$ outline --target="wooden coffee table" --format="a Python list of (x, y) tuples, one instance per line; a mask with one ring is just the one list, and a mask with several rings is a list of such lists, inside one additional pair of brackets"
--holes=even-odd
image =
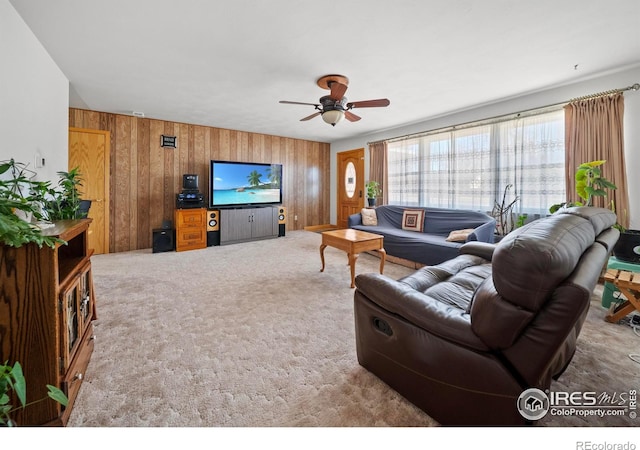
[(320, 254), (322, 265), (321, 272), (323, 272), (325, 267), (324, 250), (327, 246), (330, 246), (346, 252), (348, 256), (348, 261), (351, 273), (351, 288), (355, 288), (355, 264), (360, 252), (375, 250), (379, 252), (381, 257), (380, 266), (380, 273), (383, 274), (384, 265), (386, 256), (386, 252), (383, 247), (383, 236), (376, 234), (353, 229), (344, 229), (342, 230), (327, 231), (322, 233), (322, 243), (320, 247)]

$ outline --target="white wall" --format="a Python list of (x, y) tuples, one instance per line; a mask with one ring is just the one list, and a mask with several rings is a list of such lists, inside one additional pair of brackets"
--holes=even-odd
[[(68, 171), (68, 128), (69, 84), (68, 80), (13, 7), (8, 0), (0, 0), (0, 60), (2, 64), (0, 71), (0, 162), (12, 158), (17, 161), (29, 164), (29, 168), (37, 172), (36, 179), (58, 181), (56, 171)], [(43, 168), (35, 168), (36, 154), (40, 154), (46, 160)]]
[[(563, 86), (444, 116), (423, 122), (367, 135), (362, 137), (337, 141), (331, 144), (331, 223), (337, 223), (337, 203), (336, 156), (338, 152), (360, 148), (365, 148), (365, 179), (368, 179), (369, 159), (367, 142), (371, 142), (473, 121), (565, 102), (572, 98), (618, 88), (623, 88), (640, 82), (640, 65), (613, 73)], [(640, 229), (640, 91), (626, 91), (625, 97), (624, 133), (625, 137), (625, 154), (630, 206), (630, 228)]]

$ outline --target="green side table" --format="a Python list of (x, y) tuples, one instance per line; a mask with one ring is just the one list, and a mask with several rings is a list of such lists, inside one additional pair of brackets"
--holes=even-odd
[[(616, 303), (625, 299), (614, 284), (609, 282), (605, 282), (603, 292), (601, 304), (604, 308), (608, 309), (612, 303)], [(614, 257), (610, 257), (608, 262), (607, 269), (611, 269), (624, 270), (632, 272), (640, 273), (640, 264), (636, 264), (622, 261)]]

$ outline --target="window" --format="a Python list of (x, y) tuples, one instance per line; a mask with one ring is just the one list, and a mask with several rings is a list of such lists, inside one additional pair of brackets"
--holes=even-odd
[(527, 214), (532, 217), (548, 214), (548, 206), (565, 201), (565, 182), (564, 113), (562, 109), (540, 112), (524, 117), (467, 125), (463, 127), (431, 132), (419, 137), (409, 137), (388, 142), (388, 191), (390, 204), (477, 210), (491, 212), (496, 202), (501, 203), (507, 187), (506, 198), (507, 203), (518, 197), (513, 210), (516, 215)]

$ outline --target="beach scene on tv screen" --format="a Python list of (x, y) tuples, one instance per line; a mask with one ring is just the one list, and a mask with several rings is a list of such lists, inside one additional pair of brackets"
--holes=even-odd
[(213, 177), (213, 205), (280, 203), (281, 165), (259, 165), (247, 164), (215, 163)]

